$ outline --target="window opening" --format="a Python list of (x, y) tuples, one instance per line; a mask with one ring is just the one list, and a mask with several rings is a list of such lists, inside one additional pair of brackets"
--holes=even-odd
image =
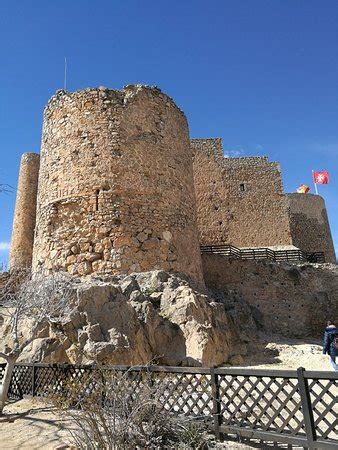
[(95, 211), (98, 211), (99, 207), (99, 197), (98, 199), (99, 194), (99, 190), (96, 190), (95, 193)]

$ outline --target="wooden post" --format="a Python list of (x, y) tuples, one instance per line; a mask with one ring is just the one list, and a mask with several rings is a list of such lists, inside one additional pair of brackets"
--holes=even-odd
[(309, 389), (307, 380), (304, 376), (305, 368), (297, 368), (298, 383), (301, 400), (301, 404), (303, 413), (305, 428), (308, 444), (308, 448), (311, 450), (315, 448), (314, 444), (315, 444), (317, 438), (316, 433), (313, 414), (311, 401)]
[(221, 414), (220, 400), (219, 391), (219, 386), (218, 377), (215, 373), (215, 371), (214, 367), (210, 367), (210, 373), (212, 390), (213, 410), (214, 424), (215, 436), (217, 440), (220, 440), (220, 434)]

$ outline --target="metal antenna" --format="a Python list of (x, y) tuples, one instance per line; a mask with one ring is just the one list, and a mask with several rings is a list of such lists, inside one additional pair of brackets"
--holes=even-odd
[(65, 56), (64, 61), (64, 89), (66, 92), (67, 86), (67, 59)]

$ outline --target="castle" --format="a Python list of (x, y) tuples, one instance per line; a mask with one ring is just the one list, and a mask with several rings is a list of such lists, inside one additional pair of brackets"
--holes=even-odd
[(279, 164), (262, 157), (224, 158), (221, 139), (189, 139), (188, 123), (184, 114), (169, 97), (156, 88), (132, 84), (120, 91), (104, 88), (88, 89), (72, 93), (60, 90), (49, 101), (44, 112), (41, 154), (27, 153), (22, 156), (15, 211), (10, 256), (10, 269), (32, 266), (33, 272), (49, 273), (54, 270), (63, 270), (75, 276), (98, 274), (123, 274), (159, 269), (187, 274), (199, 284), (203, 284), (200, 245), (229, 244), (242, 248), (255, 247), (268, 247), (274, 249), (298, 248), (305, 252), (324, 252), (326, 262), (335, 262), (335, 254), (324, 201), (321, 197), (307, 194), (284, 194)]
[(326, 208), (323, 198), (317, 195), (292, 193), (286, 195), (283, 190), (280, 165), (276, 162), (269, 162), (267, 157), (224, 158), (221, 139), (192, 139), (194, 181), (197, 203), (198, 226), (201, 245), (211, 245), (228, 243), (240, 248), (250, 248), (268, 247), (276, 250), (298, 248), (306, 253), (323, 252), (326, 262), (336, 263), (335, 253)]

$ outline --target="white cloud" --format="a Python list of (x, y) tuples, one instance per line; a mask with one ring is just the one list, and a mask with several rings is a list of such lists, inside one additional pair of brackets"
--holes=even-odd
[(242, 148), (237, 148), (239, 149), (229, 150), (225, 149), (224, 152), (224, 157), (227, 158), (233, 158), (240, 157), (244, 155), (244, 149)]
[(4, 251), (9, 249), (10, 247), (10, 243), (8, 242), (0, 242), (0, 251)]

